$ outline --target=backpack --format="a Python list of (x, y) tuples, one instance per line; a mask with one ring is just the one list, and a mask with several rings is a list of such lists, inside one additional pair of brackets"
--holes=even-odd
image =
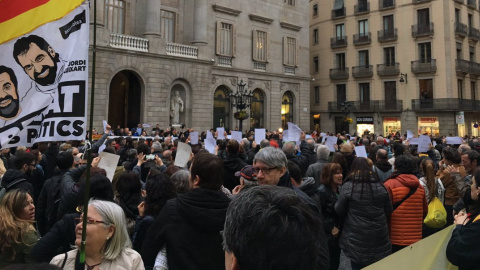
[(23, 178), (14, 181), (8, 185), (6, 186), (1, 186), (0, 189), (0, 201), (2, 200), (5, 194), (9, 189), (15, 185), (24, 181), (27, 179)]

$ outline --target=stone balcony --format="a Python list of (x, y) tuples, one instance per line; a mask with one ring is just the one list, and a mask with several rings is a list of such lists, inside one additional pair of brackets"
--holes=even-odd
[(148, 52), (149, 46), (149, 40), (144, 38), (137, 37), (119, 34), (110, 34), (110, 41), (109, 43), (110, 47), (128, 50), (144, 52)]

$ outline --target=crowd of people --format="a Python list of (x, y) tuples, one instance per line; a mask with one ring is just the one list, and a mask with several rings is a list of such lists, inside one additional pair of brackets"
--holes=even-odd
[[(157, 125), (149, 135), (140, 125), (133, 131), (117, 128), (113, 132), (109, 125), (97, 142), (83, 145), (79, 142), (51, 142), (0, 150), (0, 269), (11, 269), (121, 269), (339, 269), (341, 251), (350, 261), (352, 269), (361, 269), (451, 225), (456, 224), (446, 252), (447, 258), (461, 269), (474, 269), (478, 262), (479, 242), (474, 240), (480, 233), (479, 226), (480, 162), (480, 140), (467, 137), (462, 145), (447, 145), (444, 137), (432, 137), (429, 151), (421, 152), (401, 134), (384, 137), (371, 134), (352, 136), (342, 133), (336, 135), (335, 152), (331, 151), (320, 133), (302, 133), (298, 142), (284, 141), (281, 132), (268, 132), (259, 145), (254, 139), (254, 131), (246, 131), (241, 141), (219, 138), (213, 154), (206, 150), (203, 142), (209, 131), (216, 138), (219, 134), (213, 130), (202, 132), (198, 144), (192, 144), (190, 136), (192, 129), (177, 130), (173, 127), (163, 130)], [(433, 227), (425, 221), (430, 207), (438, 199), (445, 210), (444, 224)], [(120, 156), (113, 177), (107, 177), (107, 172), (99, 166), (101, 159), (97, 154), (99, 150)], [(185, 168), (174, 165), (179, 142), (191, 144), (192, 154)], [(85, 261), (80, 260), (83, 226), (86, 226)], [(365, 146), (367, 157), (356, 157), (355, 146)], [(91, 168), (87, 174), (87, 162), (89, 155)], [(83, 223), (85, 207), (89, 211)]]

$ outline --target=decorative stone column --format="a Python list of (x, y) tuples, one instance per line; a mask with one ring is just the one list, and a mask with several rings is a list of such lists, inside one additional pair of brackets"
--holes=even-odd
[(145, 31), (144, 35), (149, 41), (149, 52), (154, 53), (160, 53), (162, 46), (164, 49), (165, 45), (161, 46), (162, 42), (161, 33), (160, 19), (161, 13), (161, 0), (147, 0), (146, 2)]
[(202, 46), (207, 44), (207, 35), (208, 7), (207, 0), (195, 0), (194, 7), (195, 12), (194, 13), (194, 33), (193, 44)]

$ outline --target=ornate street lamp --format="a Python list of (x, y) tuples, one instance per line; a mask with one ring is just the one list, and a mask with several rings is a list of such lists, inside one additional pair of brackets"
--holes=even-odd
[(247, 91), (249, 90), (245, 88), (246, 84), (245, 82), (244, 84), (242, 79), (238, 84), (237, 90), (235, 94), (230, 94), (230, 102), (233, 109), (234, 106), (237, 110), (238, 111), (234, 113), (234, 118), (239, 120), (240, 122), (239, 129), (242, 133), (243, 131), (243, 124), (242, 126), (243, 121), (249, 117), (248, 113), (246, 112), (246, 108), (250, 107), (252, 98), (253, 98), (253, 91)]

